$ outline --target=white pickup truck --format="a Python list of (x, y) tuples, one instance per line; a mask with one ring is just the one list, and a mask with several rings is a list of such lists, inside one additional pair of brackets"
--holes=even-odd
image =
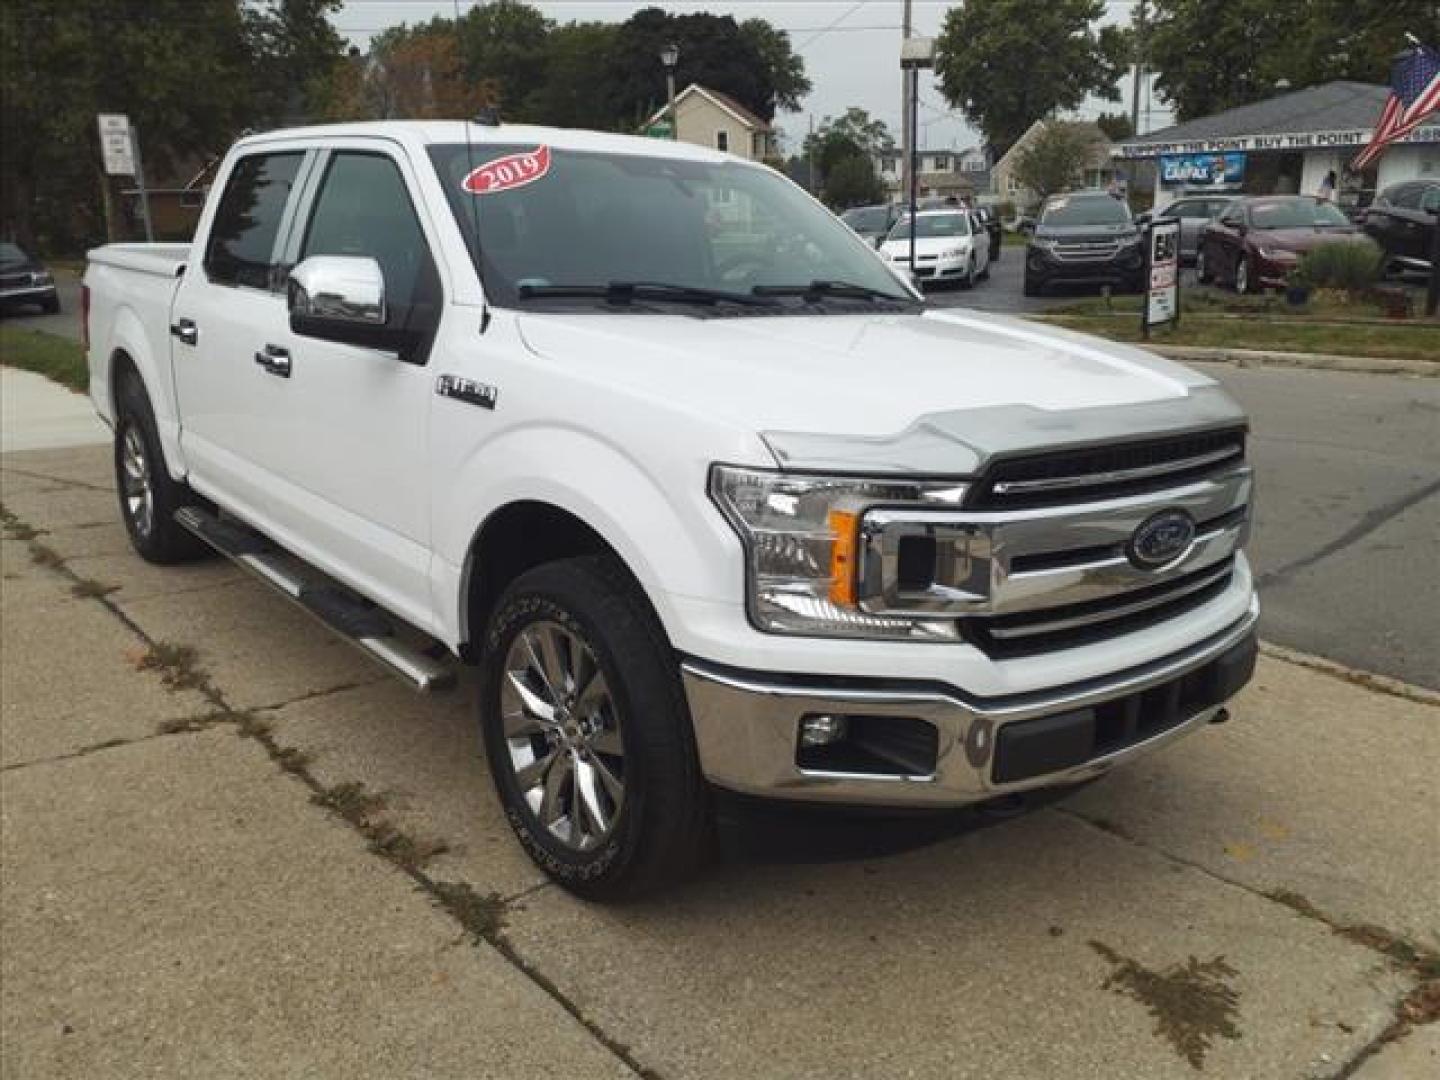
[(608, 134), (454, 122), (361, 124), (274, 132), (241, 140), (225, 158), (191, 246), (110, 245), (91, 252), (84, 295), (92, 399), (113, 430), (121, 514), (140, 555), (167, 564), (215, 547), (271, 583), (422, 690), (451, 684), (455, 658), (479, 665), (478, 717), (498, 795), (523, 847), (556, 881), (589, 898), (629, 895), (685, 874), (706, 851), (714, 789), (791, 800), (888, 807), (950, 807), (1081, 782), (1216, 720), (1254, 668), (1257, 603), (1245, 556), (1252, 488), (1243, 412), (1209, 379), (1141, 351), (1002, 317), (928, 308), (917, 291), (817, 202), (769, 168), (698, 147)]

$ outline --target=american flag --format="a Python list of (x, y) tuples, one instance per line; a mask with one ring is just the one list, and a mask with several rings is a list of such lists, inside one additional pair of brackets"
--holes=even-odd
[(1428, 47), (1417, 45), (1396, 60), (1391, 71), (1391, 93), (1385, 103), (1370, 142), (1351, 163), (1350, 170), (1358, 172), (1372, 164), (1390, 143), (1405, 136), (1440, 108), (1440, 54)]

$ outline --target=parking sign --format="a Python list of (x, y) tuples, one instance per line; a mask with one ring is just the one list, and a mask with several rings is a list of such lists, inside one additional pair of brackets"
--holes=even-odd
[(128, 116), (121, 114), (98, 114), (99, 132), (104, 168), (107, 175), (133, 176), (137, 173)]

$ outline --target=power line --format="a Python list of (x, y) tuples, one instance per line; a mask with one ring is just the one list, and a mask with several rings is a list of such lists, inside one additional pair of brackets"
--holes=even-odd
[(821, 36), (837, 27), (863, 6), (868, 0), (859, 0), (837, 18), (794, 47), (797, 52), (806, 47)]

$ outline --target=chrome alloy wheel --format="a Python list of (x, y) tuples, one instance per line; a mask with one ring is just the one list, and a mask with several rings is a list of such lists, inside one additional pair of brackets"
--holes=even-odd
[(564, 845), (578, 851), (589, 851), (613, 830), (624, 802), (624, 755), (618, 710), (592, 649), (575, 632), (553, 621), (541, 621), (525, 626), (509, 646), (500, 698), (503, 730), (512, 773), (520, 793), (538, 823)]
[(125, 430), (122, 445), (122, 493), (127, 514), (136, 532), (142, 536), (148, 536), (153, 526), (154, 502), (149, 462), (142, 436), (138, 427), (131, 423)]

